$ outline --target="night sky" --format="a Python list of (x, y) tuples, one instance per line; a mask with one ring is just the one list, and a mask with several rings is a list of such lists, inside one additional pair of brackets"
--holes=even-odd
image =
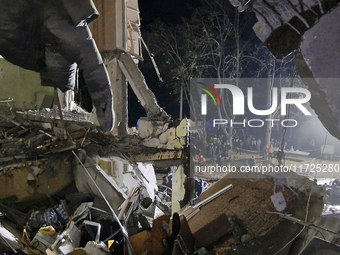
[(157, 0), (159, 1), (151, 0), (139, 0), (140, 15), (141, 19), (142, 31), (147, 30), (147, 26), (154, 22), (156, 20), (160, 20), (165, 23), (177, 24), (181, 19), (181, 17), (186, 17), (190, 15), (190, 12), (194, 6), (197, 6), (197, 0), (185, 0), (187, 1), (179, 0), (171, 0), (173, 1), (165, 0)]
[[(196, 0), (174, 0), (170, 1), (166, 0), (161, 0), (157, 1), (153, 0), (139, 0), (139, 5), (141, 21), (141, 26), (142, 36), (148, 45), (148, 34), (152, 33), (150, 26), (156, 21), (160, 21), (166, 24), (175, 26), (182, 22), (184, 18), (189, 19), (194, 11), (194, 9), (200, 6), (200, 1)], [(180, 105), (179, 101), (180, 101), (178, 94), (173, 94), (163, 83), (158, 80), (156, 73), (147, 52), (142, 45), (144, 61), (139, 63), (139, 68), (145, 77), (147, 84), (156, 96), (158, 103), (167, 113), (171, 115), (174, 120), (179, 118)], [(140, 105), (136, 97), (129, 87), (129, 126), (135, 126), (139, 118), (146, 115), (144, 110)], [(184, 102), (183, 117), (189, 117), (189, 106)], [(249, 26), (250, 33), (244, 33), (248, 40), (252, 32), (252, 26)], [(155, 56), (156, 63), (159, 65), (162, 63), (157, 63), (157, 56)], [(231, 4), (230, 3), (230, 8), (234, 9)], [(149, 44), (150, 51), (152, 51)], [(162, 77), (162, 69), (161, 72)]]
[[(183, 18), (189, 17), (193, 8), (197, 5), (198, 0), (189, 0), (185, 1), (181, 0), (175, 0), (171, 1), (165, 0), (161, 0), (157, 1), (153, 0), (139, 0), (142, 36), (146, 39), (147, 35), (150, 31), (149, 26), (157, 20), (159, 20), (165, 23), (175, 25), (181, 22), (182, 17)], [(179, 118), (179, 100), (178, 96), (170, 95), (170, 91), (165, 88), (158, 79), (155, 71), (151, 63), (151, 61), (143, 46), (143, 53), (144, 61), (139, 63), (139, 67), (144, 76), (149, 87), (155, 93), (159, 105), (164, 108), (167, 113), (171, 115), (173, 119)], [(129, 90), (129, 126), (135, 126), (138, 119), (143, 116), (146, 116), (144, 109), (142, 108), (130, 87)], [(187, 109), (187, 113), (184, 111), (184, 117), (189, 114)]]
[[(164, 23), (171, 24), (175, 26), (181, 22), (183, 18), (189, 18), (194, 8), (198, 6), (200, 1), (196, 0), (139, 0), (139, 8), (140, 10), (142, 37), (147, 40), (147, 34), (151, 32), (149, 26), (156, 21), (159, 20)], [(138, 65), (144, 75), (149, 88), (155, 93), (159, 105), (165, 109), (165, 111), (171, 115), (173, 119), (179, 118), (179, 96), (175, 94), (175, 97), (167, 90), (157, 78), (157, 75), (145, 50), (143, 48), (143, 56), (145, 60)], [(139, 118), (146, 115), (143, 108), (140, 105), (133, 92), (129, 88), (129, 126), (135, 126)], [(257, 21), (252, 12), (250, 14), (254, 20), (249, 23), (249, 32), (245, 33), (245, 36), (249, 39), (250, 35), (253, 34), (252, 25)], [(188, 109), (183, 113), (184, 117), (188, 117), (189, 113)], [(255, 35), (252, 40), (260, 42), (258, 38)], [(322, 128), (318, 129), (316, 128), (311, 130), (325, 130)], [(316, 119), (316, 122), (321, 126), (320, 121)], [(309, 136), (316, 137), (319, 135), (314, 134)]]

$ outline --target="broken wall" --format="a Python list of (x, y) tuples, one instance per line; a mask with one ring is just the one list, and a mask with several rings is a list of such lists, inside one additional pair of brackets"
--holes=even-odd
[(137, 187), (141, 185), (145, 186), (146, 189), (143, 195), (154, 199), (155, 192), (158, 188), (157, 183), (155, 172), (152, 164), (146, 162), (142, 163), (140, 162), (134, 166), (128, 161), (121, 158), (115, 157), (104, 158), (96, 157), (96, 162), (99, 166), (108, 176), (112, 177), (115, 182), (120, 190), (127, 196)]
[(340, 27), (339, 23), (340, 19), (340, 5), (326, 15), (320, 18), (319, 22), (304, 34), (299, 53), (295, 59), (296, 64), (299, 70), (300, 75), (305, 83), (309, 86), (309, 90), (311, 93), (311, 98), (310, 102), (312, 107), (327, 130), (335, 137), (340, 139), (340, 128), (339, 124), (340, 118), (339, 103), (340, 65), (339, 63), (340, 55), (339, 33)]
[(0, 57), (0, 100), (8, 99), (9, 98), (13, 98), (13, 102), (10, 104), (16, 109), (26, 110), (31, 109), (39, 109), (42, 104), (48, 104), (48, 100), (50, 103), (53, 96), (54, 91), (52, 87), (42, 87), (41, 84), (39, 73), (38, 73), (24, 69), (10, 63), (4, 59)]
[(143, 139), (143, 145), (147, 147), (159, 148), (171, 150), (182, 149), (187, 145), (188, 123), (187, 119), (178, 120), (172, 123), (171, 122), (155, 121), (151, 121), (145, 118), (140, 118), (138, 121), (138, 132), (139, 136)]
[[(140, 33), (139, 29), (140, 25), (139, 9), (137, 0), (128, 0), (125, 2), (126, 8), (126, 12), (122, 13), (116, 10), (123, 3), (119, 3), (118, 0), (93, 0), (94, 3), (100, 14), (100, 15), (96, 21), (90, 24), (90, 28), (99, 50), (102, 52), (116, 50), (117, 48), (126, 49), (131, 53), (137, 56), (141, 55), (140, 49), (141, 45)], [(121, 36), (116, 35), (122, 32), (126, 45), (121, 45)], [(124, 22), (126, 25), (126, 31), (123, 25)]]
[[(13, 158), (12, 163), (4, 166), (0, 166), (0, 174), (1, 186), (0, 201), (5, 202), (19, 202), (30, 201), (34, 199), (42, 199), (50, 196), (62, 190), (74, 182), (74, 177), (70, 169), (70, 165), (64, 162), (65, 157), (59, 157), (49, 161), (51, 163), (46, 163), (38, 160), (34, 161), (29, 161), (18, 163), (14, 163), (15, 160), (23, 160)], [(50, 164), (50, 167), (46, 166)]]

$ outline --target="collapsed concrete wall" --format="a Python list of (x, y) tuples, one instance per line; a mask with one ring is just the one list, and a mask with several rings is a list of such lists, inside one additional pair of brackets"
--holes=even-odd
[(303, 33), (314, 25), (317, 20), (328, 12), (338, 4), (339, 0), (326, 1), (310, 0), (297, 1), (299, 0), (278, 1), (270, 2), (262, 0), (248, 1), (230, 0), (231, 4), (236, 7), (241, 12), (249, 8), (252, 8), (256, 15), (258, 21), (253, 28), (256, 34), (266, 45), (276, 58), (281, 58), (298, 49)]
[(334, 136), (340, 139), (340, 129), (339, 125), (340, 117), (338, 98), (338, 90), (340, 73), (339, 62), (340, 58), (339, 53), (339, 33), (340, 29), (339, 22), (339, 15), (340, 11), (339, 0), (326, 1), (306, 0), (300, 1), (294, 0), (284, 1), (268, 2), (261, 0), (243, 2), (238, 0), (229, 0), (240, 12), (252, 6), (258, 20), (254, 27), (254, 31), (276, 58), (282, 58), (299, 48), (299, 53), (296, 58), (296, 62), (300, 75), (308, 86), (312, 96), (310, 102), (312, 107), (327, 130)]
[(312, 96), (310, 102), (312, 107), (323, 124), (332, 135), (340, 139), (340, 103), (339, 99), (340, 73), (340, 25), (340, 5), (328, 14), (320, 18), (319, 22), (305, 33), (300, 48), (300, 52), (296, 58), (296, 64), (299, 70), (300, 75), (308, 86)]
[(145, 118), (141, 118), (138, 122), (138, 132), (139, 136), (143, 139), (143, 145), (149, 147), (168, 149), (168, 150), (183, 149), (187, 145), (188, 123), (188, 119), (179, 120), (175, 122), (153, 121)]

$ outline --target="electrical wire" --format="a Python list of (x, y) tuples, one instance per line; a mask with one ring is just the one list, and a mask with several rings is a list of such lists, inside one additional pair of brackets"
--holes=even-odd
[[(278, 254), (290, 244), (305, 230), (306, 226), (303, 226), (303, 227), (299, 232), (298, 234), (294, 236), (291, 240), (284, 245), (280, 250), (273, 254), (273, 255), (277, 255)], [(305, 218), (305, 220), (303, 221), (307, 222), (307, 220), (309, 212), (309, 208), (310, 200), (312, 192), (312, 188), (311, 188), (307, 202)], [(312, 185), (315, 183), (310, 184)]]
[(320, 164), (321, 162), (325, 148), (326, 143), (327, 145), (327, 140), (328, 132), (326, 132), (324, 144), (321, 154), (321, 156), (319, 162)]
[(122, 224), (120, 221), (111, 205), (105, 196), (102, 191), (99, 187), (95, 180), (90, 173), (83, 163), (79, 158), (76, 153), (72, 150), (72, 152), (75, 157), (83, 168), (87, 174), (94, 185), (97, 189), (101, 196), (104, 200), (112, 213), (113, 216), (116, 220), (120, 228), (122, 233), (125, 238), (128, 248), (129, 254), (134, 255), (135, 255), (135, 253), (129, 239), (128, 233), (126, 229)]
[[(285, 142), (285, 137), (287, 130), (287, 126), (285, 126), (284, 129), (282, 138), (281, 147), (281, 151), (284, 152)], [(298, 68), (295, 68), (292, 74), (290, 86), (291, 88), (294, 87), (294, 80), (296, 76), (298, 70), (296, 69)], [(287, 107), (287, 119), (289, 119), (290, 115), (290, 105), (291, 107), (290, 103)], [(283, 166), (285, 166), (285, 156), (283, 159), (284, 163), (283, 161)], [(289, 94), (289, 99), (291, 96), (291, 94)]]
[[(297, 235), (296, 235), (279, 250), (275, 253), (272, 255), (276, 255), (278, 254), (290, 244), (305, 230), (306, 226), (302, 226), (304, 227), (299, 231)], [(309, 212), (309, 208), (310, 200), (312, 192), (312, 188), (309, 193), (309, 194), (306, 207), (305, 221), (307, 221), (308, 216)], [(281, 149), (282, 153), (284, 151), (285, 137), (287, 131), (287, 127), (284, 127), (283, 135), (281, 145)], [(291, 80), (290, 87), (293, 87), (294, 85), (294, 80), (296, 76), (297, 72), (297, 68), (295, 68), (292, 75)], [(289, 120), (290, 112), (290, 105), (288, 105), (287, 108), (288, 108), (287, 110), (288, 112), (287, 117)], [(284, 164), (282, 165), (285, 165), (285, 157), (284, 160)], [(290, 93), (289, 98), (291, 95)], [(310, 184), (313, 185), (314, 183)]]

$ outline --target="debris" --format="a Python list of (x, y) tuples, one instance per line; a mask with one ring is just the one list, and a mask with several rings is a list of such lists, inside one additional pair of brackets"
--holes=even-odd
[(61, 230), (68, 220), (69, 218), (62, 205), (60, 205), (53, 208), (48, 209), (43, 212), (37, 211), (33, 211), (30, 218), (28, 222), (28, 225), (29, 229), (40, 229), (41, 227), (50, 226), (57, 230)]
[(48, 227), (41, 227), (39, 230), (40, 233), (44, 235), (52, 236), (56, 233), (55, 229), (51, 226), (46, 226)]
[(73, 215), (72, 220), (76, 223), (87, 218), (90, 212), (89, 211), (92, 206), (93, 206), (93, 202), (89, 202), (85, 203), (82, 203), (76, 210)]
[(100, 195), (105, 201), (111, 212), (113, 216), (116, 220), (123, 235), (126, 239), (129, 251), (133, 251), (131, 244), (128, 239), (128, 234), (126, 230), (119, 220), (118, 217), (115, 212), (110, 203), (105, 196), (103, 192), (99, 187), (97, 183), (94, 179), (91, 174), (85, 166), (80, 160), (76, 153), (72, 151), (74, 155), (77, 159), (86, 172), (86, 173), (96, 188), (100, 194)]
[(208, 197), (202, 201), (193, 206), (189, 206), (185, 207), (179, 211), (180, 215), (184, 215), (188, 221), (193, 217), (199, 212), (201, 207), (207, 204), (215, 199), (224, 193), (232, 188), (234, 186), (231, 184), (225, 187), (213, 194)]
[[(97, 244), (99, 241), (100, 237), (101, 225), (99, 223), (86, 220), (84, 220), (83, 223), (85, 226), (87, 230), (91, 236), (95, 241)], [(91, 226), (97, 227), (97, 232), (95, 233), (94, 234), (91, 228)]]
[[(180, 223), (180, 228), (178, 232), (177, 237), (174, 242), (173, 254), (191, 254), (194, 252), (195, 248), (195, 240), (194, 236), (193, 236), (187, 221), (185, 217), (180, 215), (179, 219)], [(173, 232), (174, 226), (174, 222), (173, 224), (171, 219), (169, 223), (170, 227), (170, 231)], [(175, 218), (175, 214), (174, 213), (173, 219)]]
[(52, 250), (54, 250), (58, 251), (62, 254), (67, 254), (71, 252), (77, 247), (79, 247), (80, 241), (80, 232), (73, 221), (72, 220), (68, 228), (59, 235), (57, 237), (55, 241), (51, 246)]
[(232, 232), (240, 241), (242, 237), (243, 236), (248, 233), (247, 232), (247, 231), (240, 220), (237, 217), (233, 216), (229, 216), (228, 219), (229, 222), (232, 230)]
[(275, 212), (268, 212), (266, 213), (272, 214), (276, 214), (285, 219), (287, 219), (307, 227), (312, 228), (318, 231), (322, 231), (327, 232), (327, 233), (335, 236), (335, 237), (340, 238), (340, 234), (325, 228), (318, 226), (315, 225), (302, 220), (291, 216), (289, 215), (284, 214)]
[[(195, 245), (199, 248), (208, 246), (223, 236), (232, 231), (232, 227), (231, 226), (227, 215), (225, 214), (221, 214), (221, 215), (215, 218), (207, 224), (201, 227), (200, 229), (193, 233), (194, 236), (197, 241)], [(198, 214), (197, 213), (196, 217), (200, 215)]]
[[(217, 252), (224, 254), (252, 254), (258, 252), (258, 254), (268, 254), (268, 249), (272, 255), (291, 239), (298, 234), (302, 228), (287, 222), (266, 214), (266, 208), (271, 212), (275, 207), (268, 194), (273, 193), (274, 180), (272, 177), (264, 178), (258, 178), (257, 174), (253, 174), (245, 178), (234, 178), (233, 174), (228, 174), (229, 178), (224, 178), (220, 180), (213, 185), (198, 198), (202, 202), (193, 206), (183, 208), (180, 213), (188, 218), (188, 223), (195, 239), (197, 248), (204, 247), (209, 250), (213, 249)], [(276, 194), (282, 193), (280, 201), (282, 202), (283, 194), (286, 205), (283, 211), (286, 214), (292, 213), (304, 218), (305, 207), (308, 200), (308, 194), (305, 189), (312, 188), (313, 182), (309, 181), (305, 184), (305, 179), (299, 178), (292, 184), (289, 177), (287, 183), (291, 184), (294, 190), (286, 189), (280, 186), (282, 190)], [(310, 205), (308, 219), (313, 222), (322, 210), (323, 200), (312, 194)], [(298, 191), (294, 188), (303, 185), (306, 187)], [(222, 192), (225, 188), (227, 191), (230, 184), (233, 188), (226, 192)], [(275, 239), (269, 239), (269, 237), (276, 235)], [(223, 193), (218, 196), (213, 197), (220, 192)], [(299, 198), (294, 194), (299, 192)]]
[(201, 210), (198, 208), (193, 208), (192, 206), (189, 206), (185, 207), (179, 211), (180, 215), (184, 215), (187, 220), (189, 220), (199, 212)]
[(40, 251), (44, 253), (47, 248), (51, 249), (51, 248), (53, 244), (56, 240), (57, 236), (57, 234), (52, 235), (48, 235), (42, 234), (39, 230), (36, 235), (34, 237), (30, 244), (31, 244), (31, 247)]
[(224, 193), (234, 187), (233, 186), (231, 183), (230, 185), (229, 185), (215, 193), (210, 196), (197, 204), (192, 207), (197, 208), (199, 208), (205, 205), (218, 197)]
[[(24, 214), (4, 205), (0, 205), (0, 210), (6, 212), (19, 226), (27, 229), (27, 234), (21, 240), (27, 253), (32, 254), (46, 253), (58, 255), (86, 250), (78, 246), (81, 238), (72, 236), (73, 229), (85, 230), (86, 226), (90, 230), (93, 225), (100, 226), (104, 232), (108, 230), (108, 222), (112, 225), (107, 234), (95, 235), (86, 235), (89, 239), (98, 243), (115, 239), (110, 247), (116, 251), (122, 248), (122, 243), (129, 244), (128, 234), (151, 228), (150, 222), (153, 218), (157, 210), (169, 216), (170, 208), (158, 196), (156, 180), (152, 163), (135, 163), (137, 159), (165, 160), (175, 158), (179, 160), (183, 157), (182, 151), (161, 152), (157, 149), (142, 147), (143, 141), (137, 137), (129, 137), (119, 140), (114, 137), (98, 132), (95, 127), (86, 122), (78, 122), (70, 121), (69, 114), (64, 115), (64, 128), (55, 128), (58, 116), (52, 109), (41, 114), (37, 112), (29, 112), (21, 116), (11, 116), (13, 121), (4, 121), (0, 127), (4, 132), (0, 134), (0, 166), (1, 184), (4, 188), (0, 198), (1, 203), (21, 203), (30, 212)], [(109, 209), (105, 204), (98, 207), (94, 207), (100, 197), (108, 200)], [(110, 155), (97, 161), (86, 153), (98, 156), (99, 149), (103, 155)], [(123, 224), (114, 215), (119, 212), (119, 219), (124, 221), (126, 227), (118, 227)], [(36, 201), (35, 205), (30, 208), (29, 201)], [(62, 191), (66, 187), (74, 192)], [(57, 197), (60, 204), (55, 206)], [(163, 132), (163, 127), (156, 132)], [(134, 144), (131, 151), (131, 140)], [(33, 237), (31, 242), (28, 233)], [(130, 247), (130, 255), (134, 252)], [(180, 242), (181, 247), (187, 246)], [(42, 200), (48, 197), (48, 202)], [(76, 152), (72, 150), (84, 149)], [(102, 163), (107, 159), (107, 164)], [(98, 166), (104, 167), (105, 171)]]
[(310, 242), (302, 251), (300, 254), (301, 255), (308, 255), (327, 254), (339, 254), (340, 252), (340, 246), (336, 244), (334, 244), (324, 240), (317, 237), (314, 237)]
[(107, 247), (103, 242), (98, 243), (91, 241), (89, 242), (88, 242), (83, 250), (88, 254), (95, 255), (107, 255), (111, 254), (109, 249)]
[[(16, 249), (18, 249), (22, 248), (20, 244), (18, 242), (16, 237), (9, 231), (5, 228), (1, 222), (0, 223), (0, 242), (6, 245), (15, 253), (17, 253)], [(2, 216), (2, 215), (0, 216), (1, 218)]]
[(45, 251), (47, 255), (57, 255), (55, 253), (48, 248), (49, 249), (45, 249), (47, 250)]
[[(146, 230), (139, 233), (131, 236), (129, 239), (134, 250), (136, 255), (145, 254), (146, 251), (149, 254), (162, 254), (165, 250), (164, 242), (162, 241), (167, 238), (168, 234), (163, 227), (163, 223), (169, 224), (169, 217), (165, 216), (161, 216), (153, 221), (153, 226), (151, 230)], [(149, 244), (152, 243), (152, 245)]]
[(183, 149), (187, 143), (186, 136), (188, 133), (188, 120), (186, 119), (172, 123), (168, 121), (162, 122), (164, 121), (152, 121), (146, 118), (142, 118), (138, 120), (138, 132), (139, 136), (144, 140), (143, 145), (149, 147), (162, 148), (170, 150), (179, 149)]
[(282, 192), (277, 192), (279, 193), (276, 193), (270, 197), (272, 201), (274, 206), (275, 206), (276, 210), (281, 212), (282, 211), (285, 209), (287, 205)]
[(132, 245), (136, 254), (148, 254), (152, 255), (163, 254), (193, 254), (194, 250), (195, 241), (188, 224), (184, 216), (179, 217), (177, 213), (174, 213), (172, 221), (168, 217), (164, 215), (154, 220), (152, 226), (153, 226), (151, 230), (145, 230), (141, 232), (130, 237), (130, 241)]
[(123, 215), (126, 211), (129, 203), (133, 200), (135, 199), (133, 198), (139, 195), (134, 193), (136, 192), (136, 190), (136, 188), (134, 189), (133, 190), (129, 196), (122, 204), (119, 208), (120, 212), (118, 216), (118, 219), (121, 220), (123, 219)]

